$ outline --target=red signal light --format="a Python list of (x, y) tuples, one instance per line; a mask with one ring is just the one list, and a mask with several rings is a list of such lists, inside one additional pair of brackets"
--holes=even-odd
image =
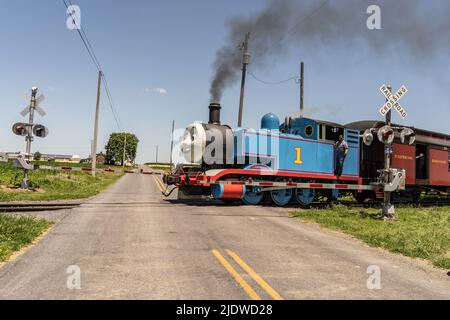
[(33, 134), (36, 136), (41, 138), (45, 138), (48, 134), (48, 130), (45, 126), (38, 124), (36, 124), (33, 128)]
[(17, 123), (13, 125), (12, 130), (14, 134), (21, 136), (26, 136), (28, 133), (27, 124), (23, 123)]

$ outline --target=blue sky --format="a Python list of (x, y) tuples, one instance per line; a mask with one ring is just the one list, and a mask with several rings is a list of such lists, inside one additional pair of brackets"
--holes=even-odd
[[(157, 0), (135, 1), (78, 0), (73, 2), (81, 7), (81, 21), (106, 74), (123, 130), (136, 133), (139, 139), (138, 161), (152, 161), (155, 156), (155, 145), (159, 144), (160, 160), (168, 160), (169, 154), (171, 120), (175, 119), (177, 128), (196, 120), (206, 120), (212, 67), (216, 51), (224, 43), (227, 32), (224, 22), (232, 16), (256, 12), (265, 6), (265, 1), (212, 0), (170, 1)], [(36, 121), (49, 126), (49, 137), (33, 142), (33, 150), (48, 153), (78, 154), (84, 157), (88, 155), (92, 136), (96, 92), (97, 72), (75, 31), (66, 29), (66, 12), (62, 1), (2, 0), (0, 15), (0, 38), (3, 46), (0, 52), (0, 151), (18, 151), (24, 149), (24, 138), (11, 134), (12, 123), (23, 120), (19, 113), (28, 103), (23, 97), (36, 84), (47, 99), (41, 104), (48, 114), (43, 119), (38, 115)], [(284, 56), (271, 60), (264, 68), (252, 69), (258, 77), (270, 81), (285, 79), (297, 74), (300, 60), (306, 63), (305, 106), (313, 110), (311, 117), (343, 123), (368, 119), (381, 119), (377, 111), (385, 101), (378, 89), (383, 83), (391, 83), (396, 91), (403, 83), (410, 91), (401, 101), (410, 116), (403, 122), (396, 113), (393, 121), (449, 134), (450, 105), (450, 80), (448, 58), (442, 51), (433, 59), (414, 59), (395, 49), (374, 52), (363, 43), (355, 43), (350, 47), (334, 43), (311, 46), (292, 46)], [(298, 111), (298, 84), (292, 81), (279, 85), (265, 85), (248, 76), (244, 116), (244, 126), (258, 127), (262, 115), (272, 111), (283, 118), (289, 113)], [(222, 101), (222, 123), (236, 125), (239, 94), (239, 82), (225, 91)], [(101, 104), (99, 149), (104, 146), (110, 133), (118, 130), (103, 91)], [(389, 38), (389, 28), (379, 31)], [(153, 88), (164, 88), (167, 93), (156, 92)], [(366, 12), (348, 13), (364, 16)]]

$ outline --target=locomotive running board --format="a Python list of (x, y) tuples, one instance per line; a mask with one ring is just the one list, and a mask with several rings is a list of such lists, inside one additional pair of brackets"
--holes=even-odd
[(372, 191), (380, 187), (377, 185), (370, 185), (348, 184), (342, 184), (320, 183), (302, 183), (286, 182), (252, 181), (222, 181), (204, 180), (198, 182), (201, 183), (225, 185), (237, 185), (250, 186), (267, 187), (262, 190), (269, 191), (267, 190), (285, 189), (293, 188), (308, 189), (330, 189), (349, 190), (353, 190), (362, 191), (367, 190)]

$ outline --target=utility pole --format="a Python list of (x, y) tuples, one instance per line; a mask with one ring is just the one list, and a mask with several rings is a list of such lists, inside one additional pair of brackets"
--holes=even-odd
[(242, 45), (243, 57), (242, 77), (241, 82), (240, 100), (239, 107), (238, 123), (238, 127), (242, 127), (242, 120), (243, 108), (245, 83), (247, 70), (247, 65), (249, 64), (250, 56), (248, 52), (248, 49), (250, 33), (249, 32), (245, 34), (245, 39)]
[(301, 62), (300, 69), (300, 116), (303, 117), (304, 109), (304, 62)]
[(124, 168), (125, 166), (126, 149), (127, 138), (127, 134), (125, 132), (124, 136), (124, 140), (123, 155), (122, 167)]
[(93, 141), (91, 138), (90, 145), (90, 156), (89, 160), (91, 161), (92, 164), (93, 154)]
[(172, 159), (173, 145), (173, 140), (175, 120), (173, 120), (172, 123), (171, 137), (170, 152), (170, 164), (172, 167), (172, 163), (173, 157)]
[(159, 146), (158, 145), (154, 146), (156, 147), (156, 151), (155, 158), (156, 162), (155, 160), (156, 165), (158, 162), (158, 150)]
[(92, 150), (92, 176), (94, 176), (95, 178), (96, 168), (96, 156), (97, 144), (98, 130), (99, 112), (101, 81), (102, 75), (102, 71), (99, 70), (98, 77), (97, 99), (96, 104), (95, 118), (94, 127), (94, 134)]

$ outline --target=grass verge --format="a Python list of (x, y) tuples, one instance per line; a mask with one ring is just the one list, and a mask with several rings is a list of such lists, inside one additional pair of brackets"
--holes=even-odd
[(5, 201), (21, 201), (34, 200), (38, 201), (51, 200), (57, 200), (80, 199), (89, 197), (97, 194), (119, 179), (124, 174), (108, 173), (98, 172), (94, 179), (89, 172), (68, 172), (52, 170), (40, 170), (30, 171), (29, 178), (31, 182), (31, 190), (22, 190), (18, 188), (23, 177), (23, 171), (13, 168), (10, 163), (0, 163), (0, 202)]
[(53, 223), (44, 219), (30, 216), (20, 216), (0, 214), (0, 262), (6, 261), (13, 253), (30, 244), (46, 230), (50, 227)]
[(375, 215), (379, 214), (380, 209), (350, 208), (343, 206), (336, 206), (324, 210), (318, 209), (291, 211), (291, 215), (306, 221), (315, 222), (321, 226), (336, 230), (342, 231), (355, 237), (374, 247), (379, 247), (408, 256), (429, 260), (436, 266), (444, 268), (450, 268), (450, 207), (413, 208), (405, 207), (396, 209), (396, 221), (386, 221), (375, 219)]

